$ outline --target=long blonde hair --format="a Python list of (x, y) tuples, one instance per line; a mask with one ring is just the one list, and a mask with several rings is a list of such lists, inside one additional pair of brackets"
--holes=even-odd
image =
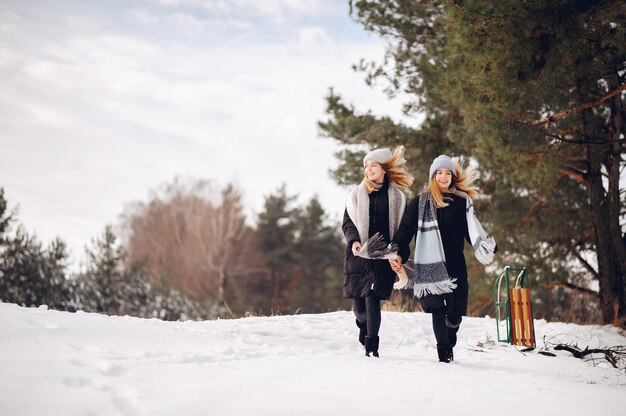
[[(404, 146), (398, 146), (393, 150), (392, 155), (388, 161), (381, 164), (381, 166), (385, 172), (385, 176), (392, 182), (403, 190), (407, 191), (410, 186), (414, 181), (414, 177), (406, 169), (404, 165), (406, 161), (404, 157), (404, 153), (405, 149)], [(368, 195), (377, 190), (382, 186), (370, 180), (364, 173), (364, 181)]]
[[(452, 180), (449, 191), (452, 192), (456, 190), (462, 191), (472, 198), (475, 198), (478, 194), (478, 187), (472, 184), (478, 179), (478, 174), (475, 169), (471, 168), (466, 160), (462, 160), (458, 157), (451, 158), (455, 170), (452, 174)], [(449, 205), (446, 201), (444, 196), (435, 180), (436, 172), (430, 179), (426, 190), (431, 193), (438, 209)]]

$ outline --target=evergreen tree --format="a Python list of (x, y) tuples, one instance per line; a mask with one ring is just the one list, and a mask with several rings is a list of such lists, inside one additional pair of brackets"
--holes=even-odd
[(66, 272), (68, 257), (66, 245), (61, 239), (56, 239), (45, 250), (34, 236), (29, 235), (22, 226), (18, 226), (14, 233), (9, 232), (15, 219), (15, 212), (7, 213), (7, 202), (4, 196), (4, 190), (0, 187), (0, 301), (11, 302), (27, 307), (45, 305), (56, 310), (83, 311), (171, 320), (183, 319), (204, 319), (216, 316), (218, 310), (211, 304), (202, 305), (194, 301), (181, 292), (163, 284), (152, 283), (142, 263), (133, 263), (126, 268), (124, 264), (125, 253), (118, 243), (111, 226), (107, 226), (101, 238), (96, 240), (88, 251), (88, 264), (87, 271), (73, 278), (68, 278)]
[(8, 230), (13, 219), (13, 213), (7, 212), (8, 204), (5, 198), (4, 193), (4, 188), (0, 188), (0, 244), (3, 244), (5, 240), (5, 234)]
[[(617, 1), (592, 1), (524, 2), (504, 1), (495, 3), (469, 2), (447, 7), (449, 37), (445, 46), (449, 67), (456, 68), (443, 83), (449, 100), (455, 99), (463, 119), (464, 132), (475, 139), (478, 158), (484, 168), (496, 173), (508, 168), (507, 174), (495, 177), (497, 190), (518, 187), (518, 195), (530, 199), (528, 216), (535, 216), (534, 227), (519, 223), (515, 231), (538, 236), (534, 257), (542, 259), (564, 277), (576, 270), (599, 281), (599, 296), (603, 322), (626, 325), (626, 309), (623, 277), (619, 270), (626, 270), (626, 248), (622, 242), (623, 204), (620, 195), (620, 172), (623, 167), (624, 101), (626, 58), (626, 5)], [(570, 277), (564, 282), (574, 286)]]
[(141, 263), (132, 263), (129, 267), (125, 267), (125, 252), (118, 242), (112, 226), (108, 225), (99, 239), (93, 240), (92, 247), (87, 248), (88, 262), (87, 270), (73, 280), (73, 300), (76, 306), (84, 311), (103, 313), (113, 315), (128, 315), (146, 318), (157, 318), (167, 320), (204, 319), (215, 316), (217, 310), (211, 305), (202, 305), (194, 301), (183, 293), (164, 284), (154, 284)]
[[(500, 2), (468, 1), (397, 1), (350, 1), (352, 15), (367, 29), (387, 39), (388, 45), (384, 63), (360, 63), (359, 68), (369, 73), (368, 82), (386, 80), (389, 94), (401, 91), (408, 94), (407, 115), (419, 110), (426, 114), (426, 121), (414, 137), (405, 139), (409, 148), (428, 149), (418, 137), (426, 131), (435, 132), (430, 140), (441, 141), (446, 152), (470, 155), (478, 161), (483, 174), (481, 186), (489, 198), (477, 207), (501, 241), (499, 257), (509, 263), (532, 265), (531, 273), (542, 278), (540, 298), (547, 316), (554, 307), (556, 287), (578, 287), (580, 293), (589, 293), (585, 280), (598, 279), (603, 321), (623, 325), (624, 301), (623, 270), (626, 251), (621, 240), (621, 209), (623, 202), (619, 188), (624, 119), (625, 17), (623, 1)], [(345, 127), (329, 135), (343, 142), (368, 134), (353, 135), (348, 128), (353, 112), (335, 112), (330, 104), (328, 112), (335, 126)], [(606, 187), (602, 182), (603, 171), (607, 176)]]
[[(377, 117), (369, 113), (361, 114), (352, 106), (347, 106), (337, 94), (331, 89), (326, 99), (326, 111), (328, 118), (318, 123), (321, 134), (337, 141), (342, 144), (342, 148), (336, 155), (340, 163), (331, 173), (334, 180), (341, 185), (357, 185), (363, 178), (362, 160), (366, 153), (375, 148), (386, 147), (392, 148), (403, 144), (406, 148), (407, 169), (415, 173), (417, 179), (411, 189), (415, 191), (420, 191), (425, 182), (430, 164), (437, 155), (450, 152), (455, 146), (442, 135), (443, 127), (439, 120), (434, 119), (425, 121), (419, 129), (408, 127), (395, 122), (388, 117)], [(462, 151), (461, 146), (456, 146), (456, 154)]]
[(294, 290), (293, 303), (306, 312), (324, 312), (329, 310), (344, 309), (351, 307), (343, 298), (341, 287), (343, 276), (343, 238), (339, 233), (339, 228), (338, 224), (329, 223), (327, 216), (317, 197), (313, 197), (301, 211), (297, 219), (297, 238), (295, 249), (298, 256), (297, 271), (301, 278)]
[(68, 309), (69, 288), (66, 279), (66, 267), (68, 255), (65, 243), (60, 238), (52, 242), (46, 250), (36, 238), (28, 234), (20, 224), (14, 234), (10, 234), (11, 226), (15, 219), (15, 212), (7, 213), (8, 204), (4, 196), (4, 190), (0, 187), (0, 300), (18, 304), (22, 306), (36, 306), (45, 305), (55, 309)]
[(78, 304), (86, 311), (118, 315), (123, 312), (123, 303), (130, 291), (135, 293), (139, 289), (139, 296), (143, 295), (142, 288), (144, 293), (148, 289), (141, 286), (137, 288), (127, 284), (122, 268), (123, 250), (119, 245), (111, 225), (107, 225), (101, 237), (92, 241), (92, 247), (86, 247), (88, 265), (87, 270), (76, 279), (75, 294), (78, 298)]
[(264, 210), (259, 214), (258, 227), (259, 242), (271, 279), (272, 312), (293, 312), (297, 311), (320, 312), (349, 307), (343, 298), (341, 287), (343, 276), (343, 238), (338, 234), (339, 226), (329, 222), (325, 211), (316, 196), (312, 198), (304, 208), (292, 206), (296, 197), (288, 195), (285, 184), (274, 193), (265, 198)]
[(288, 311), (288, 301), (285, 297), (284, 289), (290, 285), (294, 287), (300, 279), (300, 275), (296, 273), (296, 264), (299, 257), (296, 246), (296, 237), (298, 209), (291, 206), (296, 197), (287, 195), (286, 187), (284, 183), (276, 192), (265, 197), (264, 210), (258, 215), (257, 230), (259, 234), (259, 247), (262, 253), (266, 267), (268, 268), (271, 280), (271, 309), (275, 313)]
[(0, 260), (0, 292), (1, 300), (29, 307), (34, 306), (45, 305), (55, 309), (67, 309), (68, 287), (65, 276), (65, 269), (68, 256), (65, 245), (61, 240), (56, 240), (45, 251), (35, 237), (27, 234), (20, 225), (14, 236), (6, 238), (1, 251)]

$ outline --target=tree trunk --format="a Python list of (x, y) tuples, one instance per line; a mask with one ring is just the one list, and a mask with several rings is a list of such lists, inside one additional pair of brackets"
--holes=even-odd
[(623, 309), (623, 289), (621, 288), (616, 256), (611, 233), (608, 204), (602, 180), (602, 157), (603, 147), (598, 145), (587, 145), (588, 167), (587, 177), (590, 208), (594, 226), (596, 245), (596, 254), (598, 263), (599, 293), (603, 323), (608, 324), (615, 323), (619, 316), (619, 311)]
[(273, 268), (272, 270), (272, 309), (273, 313), (278, 313), (280, 309), (280, 289), (281, 273)]
[(302, 271), (296, 270), (291, 273), (291, 280), (289, 280), (283, 292), (285, 303), (286, 305), (293, 306), (292, 303), (293, 293), (298, 285), (300, 281), (302, 276)]
[(610, 144), (607, 168), (608, 176), (608, 194), (607, 192), (609, 223), (613, 248), (616, 256), (615, 261), (619, 268), (613, 289), (616, 296), (616, 305), (614, 305), (614, 323), (620, 326), (624, 326), (625, 311), (624, 288), (623, 274), (626, 269), (626, 248), (623, 243), (623, 237), (620, 224), (621, 201), (620, 200), (620, 188), (619, 183), (620, 179), (621, 145), (619, 141), (623, 127), (624, 113), (620, 97), (614, 97), (611, 101), (611, 107), (609, 124), (608, 129)]
[(225, 284), (226, 280), (226, 273), (223, 267), (221, 267), (219, 271), (218, 278), (218, 302), (223, 305), (224, 301)]

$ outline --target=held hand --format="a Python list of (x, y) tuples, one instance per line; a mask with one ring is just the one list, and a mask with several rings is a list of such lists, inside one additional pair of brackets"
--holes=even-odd
[(398, 257), (392, 259), (388, 259), (389, 262), (391, 267), (394, 272), (399, 273), (402, 269), (402, 258), (398, 256)]
[(357, 256), (359, 251), (361, 250), (361, 244), (359, 241), (355, 241), (352, 246), (352, 252), (354, 256)]

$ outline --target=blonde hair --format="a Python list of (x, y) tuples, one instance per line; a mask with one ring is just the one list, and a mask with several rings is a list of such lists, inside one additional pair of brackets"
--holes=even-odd
[[(380, 164), (385, 173), (385, 175), (389, 180), (402, 189), (406, 191), (414, 181), (414, 177), (406, 169), (404, 165), (406, 161), (404, 157), (404, 153), (405, 149), (404, 146), (398, 146), (393, 150), (392, 155), (388, 161)], [(382, 186), (370, 180), (364, 173), (364, 181), (368, 195), (376, 191)]]
[[(452, 174), (452, 181), (450, 187), (450, 192), (454, 192), (456, 190), (462, 191), (472, 198), (475, 198), (478, 194), (478, 187), (472, 184), (478, 179), (478, 174), (475, 169), (471, 168), (465, 160), (462, 160), (458, 157), (451, 158), (455, 168), (455, 170)], [(430, 179), (427, 187), (427, 191), (430, 192), (438, 208), (442, 208), (450, 205), (445, 200), (442, 192), (435, 180), (436, 172)]]

